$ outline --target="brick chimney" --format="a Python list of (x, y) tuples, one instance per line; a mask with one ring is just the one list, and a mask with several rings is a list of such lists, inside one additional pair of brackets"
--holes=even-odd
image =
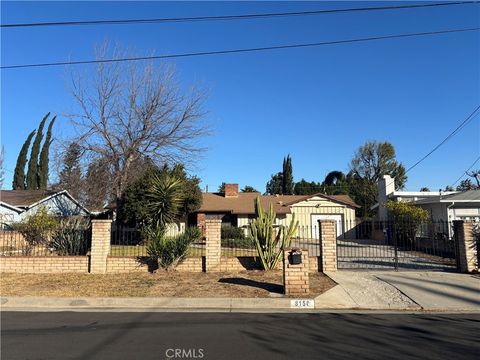
[(225, 188), (224, 193), (225, 198), (236, 197), (238, 197), (238, 184), (225, 184)]

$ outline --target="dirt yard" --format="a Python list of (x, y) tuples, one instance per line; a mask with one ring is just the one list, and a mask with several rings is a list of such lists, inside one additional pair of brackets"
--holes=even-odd
[[(267, 272), (257, 271), (243, 271), (234, 273), (202, 273), (160, 272), (153, 274), (149, 273), (115, 274), (98, 275), (90, 274), (1, 274), (0, 289), (0, 296), (40, 296), (63, 297), (206, 297), (237, 297), (254, 298), (278, 296), (282, 296), (282, 271)], [(316, 296), (333, 287), (335, 283), (328, 277), (320, 273), (310, 273), (310, 297)]]

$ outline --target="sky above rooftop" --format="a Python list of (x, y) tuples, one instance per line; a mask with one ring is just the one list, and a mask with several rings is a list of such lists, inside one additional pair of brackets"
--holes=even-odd
[[(480, 102), (480, 33), (465, 33), (287, 50), (176, 59), (175, 64), (182, 84), (200, 83), (209, 89), (206, 120), (213, 128), (213, 135), (201, 141), (208, 149), (190, 171), (202, 178), (202, 186), (214, 191), (222, 181), (250, 185), (263, 192), (271, 174), (280, 171), (283, 157), (291, 153), (295, 180), (322, 181), (330, 170), (348, 171), (348, 164), (356, 149), (367, 140), (391, 141), (396, 148), (398, 160), (409, 167), (434, 147), (464, 120)], [(480, 26), (480, 6), (470, 5), (435, 8), (230, 21), (106, 26), (57, 27), (1, 29), (1, 65), (57, 61), (94, 59), (94, 47), (107, 39), (142, 54), (166, 54), (302, 43)], [(2, 23), (197, 16), (314, 10), (336, 8), (379, 6), (380, 2), (140, 2), (1, 2)], [(65, 68), (2, 69), (1, 76), (1, 138), (5, 151), (5, 188), (10, 188), (17, 155), (28, 133), (35, 128), (47, 111), (60, 116), (55, 131), (58, 137), (68, 137), (72, 126), (62, 115), (72, 110), (74, 102), (65, 85)], [(480, 115), (431, 156), (409, 173), (407, 190), (418, 190), (425, 185), (435, 191), (455, 181), (480, 154)], [(94, 71), (91, 65), (81, 65), (79, 71)]]

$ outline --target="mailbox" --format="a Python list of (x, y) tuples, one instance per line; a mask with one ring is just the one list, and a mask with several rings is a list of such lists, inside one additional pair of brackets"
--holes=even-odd
[(298, 248), (291, 248), (293, 249), (289, 252), (288, 259), (290, 264), (293, 265), (297, 265), (302, 263), (302, 253), (300, 249)]

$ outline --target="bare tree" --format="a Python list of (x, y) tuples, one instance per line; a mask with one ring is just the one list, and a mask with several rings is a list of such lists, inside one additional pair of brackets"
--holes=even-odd
[[(107, 161), (112, 173), (114, 195), (119, 199), (131, 176), (132, 166), (140, 157), (147, 157), (157, 164), (178, 162), (189, 163), (202, 148), (198, 146), (198, 139), (207, 134), (208, 130), (203, 120), (205, 114), (203, 107), (206, 96), (198, 87), (191, 87), (188, 91), (183, 89), (176, 79), (174, 67), (165, 65), (156, 66), (151, 62), (130, 61), (132, 62), (117, 62), (99, 63), (94, 74), (86, 77), (71, 73), (72, 93), (80, 109), (79, 113), (70, 116), (77, 131), (76, 141), (86, 152), (103, 161)], [(97, 53), (97, 60), (104, 60), (109, 52), (108, 45), (104, 45)], [(114, 50), (113, 58), (120, 57), (118, 52)]]

